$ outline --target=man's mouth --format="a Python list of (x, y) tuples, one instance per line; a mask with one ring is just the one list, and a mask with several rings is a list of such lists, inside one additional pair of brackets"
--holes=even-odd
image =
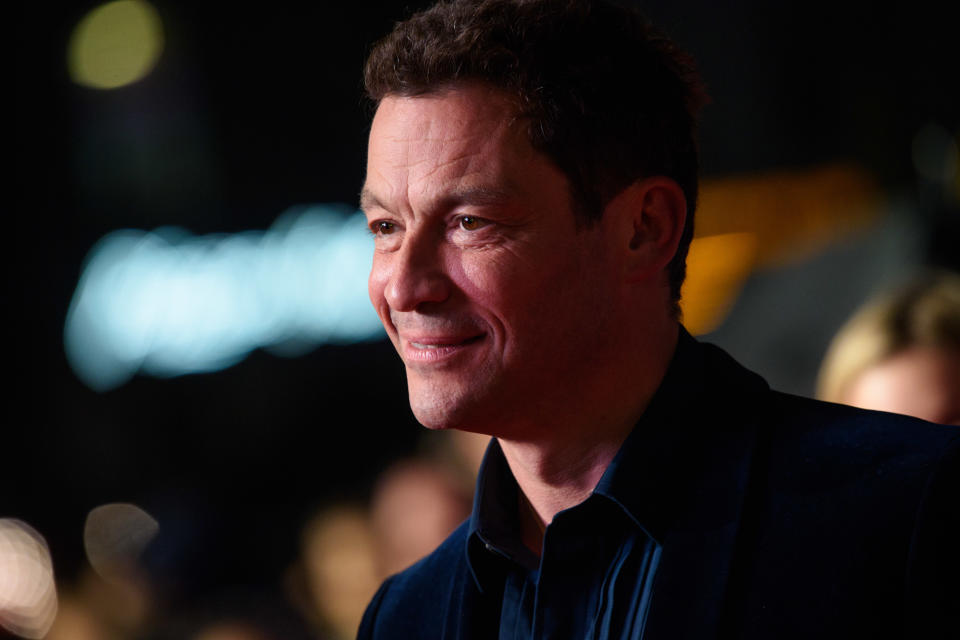
[(452, 337), (448, 336), (438, 337), (417, 337), (413, 339), (402, 339), (402, 355), (407, 363), (432, 363), (444, 361), (466, 351), (467, 348), (480, 342), (486, 337), (485, 333), (462, 337)]
[(446, 347), (452, 347), (468, 345), (481, 340), (484, 336), (482, 334), (457, 341), (449, 341), (445, 340), (425, 342), (409, 341), (409, 344), (418, 349), (440, 349)]

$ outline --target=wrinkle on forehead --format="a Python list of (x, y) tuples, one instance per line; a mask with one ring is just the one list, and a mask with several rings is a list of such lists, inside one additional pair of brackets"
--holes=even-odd
[[(402, 166), (413, 168), (434, 161), (438, 167), (451, 165), (461, 160), (480, 154), (488, 147), (502, 139), (507, 140), (512, 136), (507, 122), (501, 122), (491, 127), (487, 122), (460, 122), (456, 127), (445, 127), (451, 132), (446, 135), (431, 129), (428, 135), (420, 135), (415, 132), (401, 135), (405, 127), (401, 124), (393, 126), (401, 131), (396, 134), (382, 136), (371, 150), (385, 159), (389, 166), (395, 167)], [(417, 123), (422, 126), (434, 128), (439, 124), (428, 118), (426, 123)]]
[[(367, 184), (374, 183), (392, 199), (400, 189), (405, 192), (407, 204), (413, 196), (429, 197), (436, 188), (449, 189), (453, 184), (470, 185), (492, 181), (506, 186), (513, 182), (508, 165), (535, 153), (517, 124), (516, 110), (506, 97), (493, 93), (450, 90), (441, 94), (415, 97), (387, 97), (380, 105), (371, 130)], [(505, 154), (496, 148), (497, 144), (511, 153)]]
[[(476, 91), (477, 85), (467, 84), (461, 89), (450, 89), (439, 93), (413, 97), (389, 96), (382, 100), (374, 118), (373, 129), (382, 123), (382, 117), (387, 114), (394, 120), (395, 131), (384, 134), (382, 139), (402, 143), (419, 142), (444, 144), (470, 142), (481, 135), (484, 139), (503, 136), (508, 137), (518, 131), (518, 121), (517, 109), (506, 95), (494, 89)], [(436, 115), (448, 115), (452, 111), (457, 111), (460, 119), (437, 118)], [(434, 112), (427, 116), (429, 107), (434, 107)]]

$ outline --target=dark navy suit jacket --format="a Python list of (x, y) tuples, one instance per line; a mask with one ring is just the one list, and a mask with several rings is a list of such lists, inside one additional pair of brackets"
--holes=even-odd
[[(740, 366), (720, 349), (694, 341), (684, 332), (676, 356), (643, 421), (654, 424), (628, 471), (644, 514), (644, 527), (663, 543), (644, 635), (645, 640), (693, 638), (960, 638), (960, 471), (960, 430), (903, 417), (824, 403), (771, 391), (762, 379)], [(385, 582), (369, 606), (360, 629), (359, 638), (497, 638), (502, 593), (492, 590), (482, 591), (467, 561), (467, 546), (473, 543), (469, 522), (461, 526), (433, 554)]]

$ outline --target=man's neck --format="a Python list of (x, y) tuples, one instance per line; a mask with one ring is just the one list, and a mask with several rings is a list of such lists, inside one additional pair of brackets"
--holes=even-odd
[(619, 383), (610, 383), (605, 402), (595, 404), (595, 409), (551, 425), (532, 437), (521, 439), (498, 437), (501, 448), (520, 489), (518, 512), (524, 543), (539, 555), (543, 531), (558, 512), (581, 503), (589, 497), (659, 387), (676, 347), (677, 337), (675, 333), (661, 345), (654, 363), (647, 362), (647, 367), (633, 376), (622, 376)]
[(501, 448), (520, 489), (518, 501), (518, 511), (523, 541), (527, 547), (539, 554), (544, 530), (558, 512), (583, 502), (592, 492), (628, 434), (630, 429), (626, 429), (620, 438), (597, 443), (588, 450), (576, 447), (561, 452), (554, 447), (546, 448), (529, 443), (500, 440)]

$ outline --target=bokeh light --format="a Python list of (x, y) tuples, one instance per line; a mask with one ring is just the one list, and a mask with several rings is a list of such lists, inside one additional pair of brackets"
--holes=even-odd
[(112, 503), (99, 506), (88, 514), (84, 529), (84, 545), (90, 566), (105, 580), (125, 579), (130, 571), (136, 564), (143, 551), (158, 533), (159, 527), (157, 521), (144, 510), (135, 505), (126, 503)]
[(744, 232), (756, 234), (757, 268), (781, 267), (810, 257), (843, 236), (866, 228), (875, 223), (883, 202), (883, 195), (873, 177), (860, 167), (842, 164), (829, 164), (802, 170), (780, 170), (704, 180), (698, 201), (695, 236), (702, 237), (730, 233)]
[(164, 42), (162, 22), (155, 8), (144, 0), (118, 0), (101, 5), (89, 12), (75, 28), (70, 39), (67, 58), (70, 77), (77, 84), (98, 89), (112, 89), (132, 83), (146, 76), (155, 66), (162, 52)]
[(754, 266), (758, 253), (756, 235), (751, 233), (729, 233), (696, 238), (692, 241), (687, 262), (687, 277), (683, 283), (681, 301), (684, 325), (695, 336), (713, 331), (725, 317)]
[(301, 543), (309, 596), (326, 636), (333, 638), (354, 638), (365, 609), (383, 577), (377, 574), (374, 560), (376, 543), (367, 513), (360, 507), (347, 504), (336, 504), (318, 513), (304, 528)]
[(756, 271), (781, 267), (809, 258), (845, 236), (868, 227), (876, 221), (882, 200), (877, 184), (865, 171), (855, 166), (833, 164), (802, 170), (782, 170), (765, 173), (705, 180), (701, 187), (696, 220), (696, 230), (687, 261), (687, 276), (682, 289), (681, 306), (685, 326), (696, 336), (716, 330), (726, 319), (748, 277)]
[(41, 535), (24, 522), (14, 519), (0, 519), (0, 626), (15, 634), (28, 638), (43, 638), (53, 623), (57, 610), (57, 601), (51, 556), (46, 544)]
[(222, 235), (194, 236), (182, 229), (166, 228), (150, 232), (127, 230), (110, 233), (90, 251), (67, 316), (64, 338), (67, 357), (76, 375), (91, 388), (102, 391), (120, 386), (138, 371), (158, 376), (214, 371), (237, 363), (256, 347), (269, 347), (280, 355), (299, 355), (323, 342), (348, 343), (380, 336), (382, 327), (368, 300), (366, 285), (373, 249), (362, 214), (343, 215), (343, 208), (321, 205), (295, 208), (282, 215), (269, 231)]

